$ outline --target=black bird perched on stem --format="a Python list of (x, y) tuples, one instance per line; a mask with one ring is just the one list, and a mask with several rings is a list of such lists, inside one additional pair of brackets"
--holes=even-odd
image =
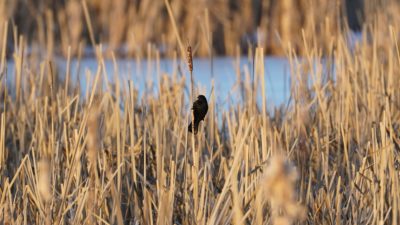
[[(204, 120), (204, 118), (208, 110), (208, 104), (206, 99), (204, 95), (199, 95), (194, 103), (192, 108), (194, 117), (194, 134), (197, 134), (198, 130), (198, 127), (201, 120)], [(191, 132), (192, 132), (192, 123), (190, 123), (188, 127), (188, 131)]]

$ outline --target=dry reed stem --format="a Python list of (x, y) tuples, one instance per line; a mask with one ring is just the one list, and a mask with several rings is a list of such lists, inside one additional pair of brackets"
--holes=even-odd
[(86, 0), (83, 0), (82, 3), (82, 5), (86, 22), (89, 31), (89, 35), (92, 46), (96, 51), (96, 56), (99, 57), (100, 55), (100, 54), (97, 50), (96, 42), (94, 37), (94, 33), (93, 31), (91, 19), (87, 5), (87, 4)]
[(6, 63), (6, 56), (7, 40), (8, 30), (8, 21), (5, 21), (4, 25), (3, 26), (4, 30), (3, 31), (3, 35), (2, 39), (3, 41), (1, 51), (1, 60), (0, 75), (0, 79), (1, 81), (4, 75), (5, 75)]
[(45, 218), (45, 224), (48, 225), (52, 224), (51, 215), (50, 201), (53, 199), (51, 187), (51, 170), (49, 161), (46, 159), (42, 159), (42, 160), (38, 162), (38, 188), (42, 202), (45, 208), (46, 217)]
[[(99, 121), (100, 119), (98, 110), (100, 109), (97, 105), (90, 109), (87, 123), (88, 125), (87, 149), (87, 154), (86, 154), (88, 162), (89, 182), (89, 186), (88, 209), (89, 211), (87, 216), (91, 217), (93, 213), (91, 209), (96, 208), (96, 195), (95, 191), (97, 172), (97, 164), (98, 150), (100, 149), (99, 126)], [(94, 223), (89, 218), (90, 223)]]
[[(173, 29), (176, 39), (177, 39), (179, 48), (180, 48), (181, 54), (183, 57), (185, 54), (184, 46), (183, 44), (180, 36), (177, 27), (173, 14), (169, 1), (170, 0), (165, 0), (165, 5), (166, 5), (169, 17), (172, 24)], [(189, 64), (188, 67), (189, 69)]]

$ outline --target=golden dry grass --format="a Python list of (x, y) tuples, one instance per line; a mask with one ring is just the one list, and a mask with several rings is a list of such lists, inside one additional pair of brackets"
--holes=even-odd
[[(191, 114), (185, 82), (191, 75), (181, 77), (176, 74), (158, 74), (157, 94), (146, 93), (139, 98), (132, 79), (126, 83), (114, 76), (116, 83), (111, 84), (104, 69), (104, 55), (98, 42), (92, 38), (99, 66), (96, 71), (87, 71), (87, 75), (93, 79), (85, 93), (75, 81), (71, 81), (69, 66), (65, 75), (56, 67), (51, 54), (26, 54), (26, 39), (7, 23), (2, 24), (1, 29), (0, 132), (0, 224), (294, 224), (396, 224), (399, 220), (399, 203), (400, 96), (396, 89), (400, 84), (400, 55), (398, 45), (398, 28), (387, 23), (390, 14), (381, 14), (364, 29), (362, 41), (353, 48), (348, 47), (346, 28), (329, 37), (328, 48), (307, 38), (317, 37), (317, 33), (301, 33), (305, 57), (297, 58), (296, 49), (289, 45), (284, 51), (290, 62), (292, 84), (291, 91), (292, 103), (287, 107), (276, 108), (273, 115), (267, 111), (264, 71), (264, 49), (254, 49), (254, 81), (248, 71), (244, 70), (244, 79), (237, 80), (243, 99), (242, 103), (223, 107), (217, 106), (215, 93), (209, 93), (209, 111), (197, 137), (187, 132), (187, 125)], [(13, 55), (14, 68), (7, 68), (5, 47), (9, 36), (13, 36), (15, 51)], [(86, 25), (91, 25), (89, 11), (83, 8), (82, 16), (86, 17)], [(47, 39), (45, 52), (51, 53), (52, 42)], [(73, 45), (68, 43), (67, 60), (68, 66)], [(191, 94), (198, 92), (198, 87), (191, 81)], [(148, 55), (158, 55), (153, 48), (149, 48)], [(5, 72), (12, 69), (15, 73), (8, 77)], [(262, 103), (256, 104), (256, 97), (261, 95)], [(205, 33), (209, 51), (210, 35)], [(175, 40), (179, 40), (179, 31), (174, 31)], [(180, 43), (180, 55), (186, 55)], [(199, 75), (194, 64), (193, 76)], [(327, 49), (322, 56), (322, 49)]]

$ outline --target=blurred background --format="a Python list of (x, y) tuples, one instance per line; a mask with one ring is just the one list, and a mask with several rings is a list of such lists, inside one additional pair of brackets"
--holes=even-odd
[[(334, 36), (343, 29), (349, 29), (356, 32), (363, 29), (363, 24), (380, 17), (384, 20), (396, 22), (399, 17), (398, 13), (399, 1), (389, 0), (273, 0), (170, 0), (171, 6), (181, 35), (184, 42), (189, 42), (195, 46), (196, 56), (209, 56), (211, 48), (216, 55), (234, 55), (238, 53), (246, 54), (248, 48), (257, 44), (263, 46), (266, 54), (275, 55), (283, 55), (285, 47), (289, 43), (300, 55), (304, 50), (304, 40), (316, 43), (324, 48), (328, 48)], [(80, 46), (84, 48), (92, 45), (85, 16), (83, 4), (87, 5), (94, 36), (93, 41), (103, 44), (103, 49), (109, 52), (113, 51), (120, 56), (143, 56), (149, 43), (153, 44), (164, 57), (170, 57), (176, 49), (177, 43), (167, 11), (164, 0), (88, 0), (84, 1), (78, 0), (15, 0), (0, 2), (0, 27), (7, 19), (10, 23), (7, 49), (12, 51), (17, 35), (23, 34), (32, 51), (47, 51), (47, 54), (55, 54), (66, 55), (70, 44), (72, 56), (78, 54)], [(17, 27), (18, 34), (13, 30), (13, 26)]]

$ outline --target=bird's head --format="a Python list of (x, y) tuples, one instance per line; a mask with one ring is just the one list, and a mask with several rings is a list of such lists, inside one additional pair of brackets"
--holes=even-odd
[(207, 102), (207, 101), (204, 95), (199, 95), (197, 98), (198, 100)]

